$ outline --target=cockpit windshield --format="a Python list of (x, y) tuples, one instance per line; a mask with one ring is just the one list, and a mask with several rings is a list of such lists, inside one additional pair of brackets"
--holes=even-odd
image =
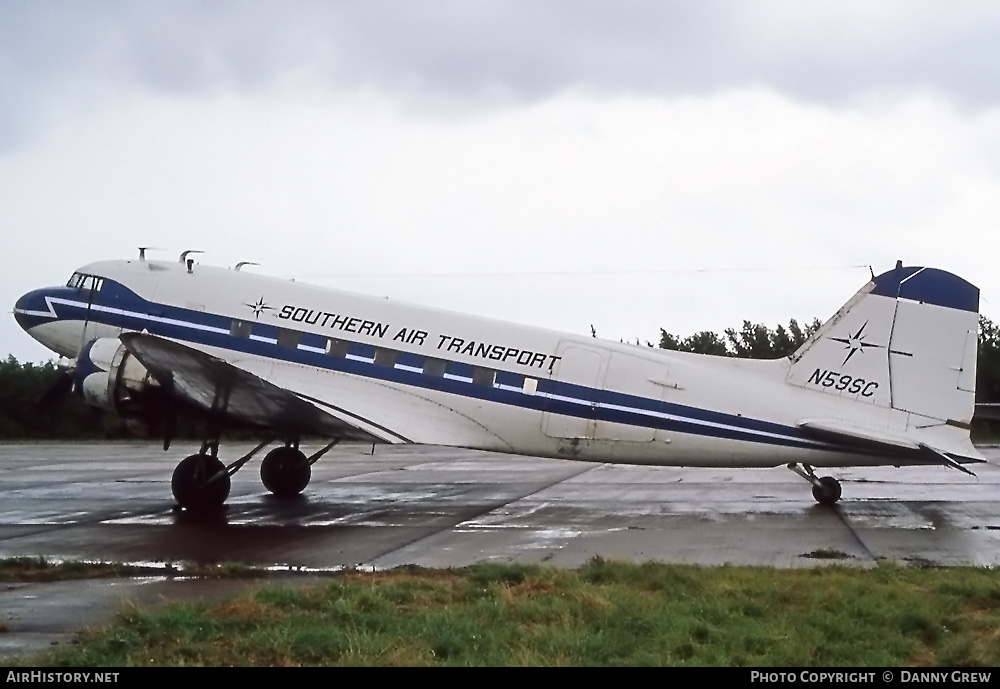
[(67, 287), (75, 288), (85, 291), (99, 291), (103, 284), (103, 279), (96, 276), (75, 272), (67, 282)]

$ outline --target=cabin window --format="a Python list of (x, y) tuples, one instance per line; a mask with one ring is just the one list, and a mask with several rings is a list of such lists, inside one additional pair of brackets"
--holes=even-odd
[(536, 392), (538, 383), (537, 379), (526, 377), (523, 384), (523, 391), (525, 394), (534, 395)]
[(336, 339), (328, 339), (326, 347), (327, 354), (334, 357), (345, 358), (351, 343), (350, 342)]
[(490, 387), (493, 387), (496, 377), (496, 371), (492, 369), (476, 367), (473, 370), (473, 374), (472, 378), (474, 384)]
[(248, 339), (251, 333), (252, 323), (235, 319), (231, 320), (230, 333), (231, 336), (242, 339)]
[(446, 362), (444, 360), (432, 358), (428, 358), (424, 360), (423, 369), (423, 373), (427, 375), (440, 378), (444, 376), (446, 366)]
[(293, 349), (297, 348), (302, 335), (302, 333), (298, 331), (281, 328), (278, 328), (276, 338), (277, 344), (282, 347)]
[(375, 365), (389, 367), (394, 367), (399, 354), (397, 351), (383, 348), (375, 348), (375, 352), (374, 361)]

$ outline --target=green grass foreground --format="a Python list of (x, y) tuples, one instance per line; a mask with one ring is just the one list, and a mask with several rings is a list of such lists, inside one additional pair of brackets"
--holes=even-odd
[(796, 570), (726, 566), (713, 568), (649, 563), (636, 565), (597, 560), (577, 570), (515, 565), (482, 565), (452, 570), (403, 569), (379, 573), (344, 573), (313, 587), (267, 585), (227, 602), (174, 605), (152, 613), (133, 607), (120, 612), (112, 626), (86, 634), (76, 646), (59, 648), (27, 660), (34, 665), (78, 666), (257, 665), (466, 665), (931, 666), (1000, 666), (1000, 571), (974, 568), (925, 569), (886, 565), (870, 569), (823, 567)]

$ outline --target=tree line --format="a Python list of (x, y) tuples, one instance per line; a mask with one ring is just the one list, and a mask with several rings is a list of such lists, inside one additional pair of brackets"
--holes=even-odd
[[(113, 414), (85, 405), (77, 395), (68, 395), (55, 404), (39, 404), (63, 373), (51, 361), (43, 364), (23, 363), (10, 355), (5, 361), (0, 361), (0, 439), (110, 439), (133, 437), (124, 423)], [(740, 358), (773, 359), (792, 355), (822, 324), (817, 318), (803, 326), (793, 319), (785, 326), (779, 324), (773, 329), (763, 324), (744, 321), (741, 328), (727, 328), (721, 335), (711, 331), (703, 331), (682, 338), (661, 329), (659, 347), (664, 349)], [(1000, 327), (981, 315), (979, 326), (979, 335), (976, 401), (1000, 403)], [(196, 432), (188, 427), (181, 427), (181, 437)]]
[(794, 353), (822, 324), (819, 320), (815, 319), (804, 327), (800, 326), (796, 319), (791, 319), (787, 328), (779, 324), (773, 330), (763, 324), (744, 321), (740, 331), (733, 328), (726, 329), (723, 337), (712, 331), (702, 331), (682, 339), (662, 329), (659, 347), (664, 349), (740, 358), (763, 359), (773, 359), (785, 357)]
[[(782, 358), (794, 353), (822, 324), (817, 318), (803, 327), (793, 318), (786, 327), (779, 324), (774, 330), (762, 324), (745, 321), (739, 330), (727, 328), (722, 336), (710, 331), (703, 331), (682, 339), (662, 329), (659, 347), (664, 349), (742, 358), (767, 359)], [(979, 324), (976, 402), (1000, 403), (1000, 327), (984, 316), (980, 316)]]
[(0, 439), (102, 439), (131, 437), (124, 423), (113, 414), (85, 405), (77, 395), (68, 395), (58, 402), (50, 405), (43, 404), (43, 397), (63, 374), (52, 362), (37, 364), (29, 362), (22, 363), (10, 355), (6, 361), (0, 362)]

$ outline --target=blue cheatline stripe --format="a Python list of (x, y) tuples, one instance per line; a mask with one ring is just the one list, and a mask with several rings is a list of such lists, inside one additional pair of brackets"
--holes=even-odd
[[(473, 398), (554, 414), (692, 434), (806, 449), (849, 450), (807, 437), (800, 429), (770, 422), (542, 378), (537, 379), (537, 391), (533, 395), (523, 391), (524, 375), (500, 370), (493, 387), (472, 382), (473, 365), (448, 360), (444, 376), (437, 377), (422, 373), (423, 356), (402, 352), (393, 367), (374, 364), (375, 347), (362, 343), (351, 343), (345, 357), (335, 357), (326, 353), (324, 336), (306, 333), (295, 349), (276, 345), (276, 330), (252, 332), (249, 338), (236, 338), (229, 333), (232, 318), (149, 302), (114, 281), (105, 280), (104, 287), (90, 307), (90, 319), (112, 326), (223, 349)], [(86, 301), (59, 295), (45, 298), (52, 313), (68, 320), (81, 319), (88, 306)]]

